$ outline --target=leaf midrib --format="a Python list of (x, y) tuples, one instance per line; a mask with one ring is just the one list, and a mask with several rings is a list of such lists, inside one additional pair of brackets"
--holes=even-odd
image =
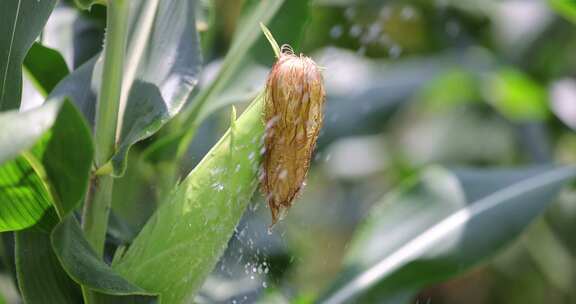
[(138, 19), (135, 24), (139, 24), (134, 33), (132, 39), (128, 40), (128, 48), (125, 55), (127, 59), (124, 68), (119, 111), (119, 117), (117, 122), (116, 135), (116, 141), (119, 142), (122, 132), (124, 114), (126, 109), (129, 92), (136, 78), (137, 71), (144, 54), (146, 48), (145, 45), (150, 38), (154, 21), (158, 10), (160, 0), (145, 1), (143, 12), (139, 14)]
[(8, 53), (6, 66), (4, 72), (4, 76), (2, 82), (2, 91), (0, 94), (0, 109), (2, 109), (3, 108), (4, 98), (6, 90), (6, 83), (8, 76), (8, 71), (11, 63), (10, 61), (12, 52), (12, 48), (14, 43), (16, 29), (19, 17), (21, 4), (21, 0), (18, 0), (18, 4), (17, 6), (16, 13), (12, 29), (12, 34), (8, 50)]
[(394, 271), (403, 265), (412, 258), (418, 256), (424, 250), (435, 243), (445, 235), (442, 231), (448, 232), (465, 223), (470, 219), (496, 206), (501, 202), (531, 191), (576, 175), (576, 167), (572, 166), (552, 170), (534, 177), (528, 178), (497, 191), (478, 200), (471, 204), (448, 215), (442, 220), (424, 231), (415, 237), (372, 267), (358, 275), (342, 288), (322, 303), (342, 303), (356, 295), (359, 285), (364, 286), (371, 286), (387, 274)]

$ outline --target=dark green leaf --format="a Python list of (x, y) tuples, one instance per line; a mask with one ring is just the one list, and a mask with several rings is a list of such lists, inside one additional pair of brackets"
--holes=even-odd
[(20, 104), (22, 85), (22, 64), (26, 53), (40, 33), (52, 11), (57, 0), (44, 0), (40, 1), (20, 0), (6, 0), (0, 2), (0, 110), (17, 109)]
[(235, 228), (258, 184), (257, 178), (264, 127), (262, 120), (262, 98), (257, 98), (238, 120), (232, 119), (232, 124), (230, 129), (160, 207), (140, 232), (123, 257), (116, 259), (113, 267), (132, 281), (146, 289), (160, 293), (161, 299), (167, 303), (189, 303), (222, 254)]
[(72, 281), (64, 271), (61, 266), (51, 247), (49, 233), (38, 230), (35, 226), (30, 228), (16, 233), (16, 265), (20, 290), (25, 303), (30, 304), (65, 304), (82, 303), (82, 298), (79, 286)]
[(452, 172), (438, 168), (430, 169), (423, 173), (419, 182), (407, 184), (404, 190), (390, 194), (370, 212), (369, 218), (355, 237), (345, 265), (345, 274), (331, 291), (324, 298), (326, 303), (343, 303), (349, 301), (377, 285), (379, 302), (404, 303), (415, 292), (426, 285), (452, 277), (479, 263), (516, 238), (529, 223), (540, 214), (556, 196), (564, 184), (576, 176), (576, 167), (559, 168), (541, 168), (506, 170), (460, 170)]
[(76, 282), (93, 290), (107, 295), (95, 296), (111, 299), (115, 296), (143, 296), (138, 298), (150, 300), (156, 298), (152, 294), (136, 286), (117, 273), (99, 258), (85, 238), (83, 233), (78, 223), (72, 216), (68, 216), (61, 221), (55, 228), (52, 233), (51, 239), (53, 248), (59, 260), (66, 271)]
[(24, 60), (24, 67), (31, 77), (30, 78), (35, 82), (36, 86), (43, 95), (46, 96), (51, 92), (58, 82), (68, 75), (69, 71), (64, 59), (58, 51), (44, 46), (38, 43), (34, 43), (28, 52)]
[[(89, 177), (94, 151), (90, 131), (82, 116), (74, 106), (68, 102), (64, 102), (61, 108), (57, 119), (51, 130), (51, 136), (41, 156), (38, 155), (42, 162), (46, 171), (47, 177), (56, 196), (54, 203), (59, 204), (58, 209), (64, 212), (61, 216), (66, 215), (76, 207), (83, 198), (88, 185)], [(73, 153), (69, 150), (73, 147)]]
[[(297, 53), (303, 52), (300, 48), (300, 44), (302, 37), (304, 27), (309, 21), (310, 2), (306, 1), (283, 1), (283, 2), (277, 13), (274, 17), (270, 19), (268, 26), (270, 30), (278, 40), (278, 45), (290, 44)], [(258, 40), (253, 47), (251, 53), (256, 60), (268, 66), (274, 63), (275, 58), (271, 54), (270, 45), (264, 36), (259, 36)], [(249, 1), (260, 4), (261, 1)]]
[(16, 277), (15, 248), (15, 232), (5, 232), (0, 234), (0, 259), (2, 263), (6, 268), (7, 272), (14, 278)]

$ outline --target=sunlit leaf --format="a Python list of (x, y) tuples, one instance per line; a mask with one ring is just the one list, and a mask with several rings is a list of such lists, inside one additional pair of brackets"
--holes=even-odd
[(548, 1), (550, 5), (556, 12), (564, 17), (574, 23), (576, 23), (576, 1), (572, 0), (548, 0)]
[(502, 115), (511, 120), (520, 122), (535, 121), (541, 121), (547, 118), (549, 114), (546, 92), (542, 86), (520, 71), (509, 68), (494, 73), (488, 78), (484, 89), (484, 93), (487, 101), (495, 107)]
[[(60, 193), (67, 199), (75, 196), (83, 188), (65, 189), (69, 186), (79, 186), (78, 182), (82, 183), (82, 177), (87, 175), (88, 167), (91, 161), (91, 156), (85, 154), (86, 149), (92, 149), (88, 133), (88, 147), (79, 147), (78, 154), (71, 158), (65, 153), (46, 155), (46, 152), (58, 152), (62, 144), (69, 146), (82, 142), (82, 138), (72, 136), (64, 140), (62, 137), (82, 133), (82, 119), (70, 103), (51, 102), (27, 112), (8, 112), (0, 114), (0, 123), (2, 130), (0, 137), (1, 146), (0, 153), (0, 178), (2, 185), (0, 193), (0, 200), (3, 204), (2, 213), (2, 230), (17, 230), (34, 225), (35, 226), (16, 233), (16, 254), (18, 280), (23, 297), (27, 303), (73, 303), (79, 301), (79, 291), (62, 270), (50, 247), (48, 232), (57, 221), (53, 194)], [(63, 171), (56, 184), (59, 189), (53, 191), (46, 172), (48, 168)], [(85, 172), (70, 172), (69, 168), (80, 165), (74, 161), (86, 157)], [(67, 174), (78, 174), (77, 179), (68, 184)], [(66, 141), (71, 140), (73, 144)]]
[(473, 74), (461, 69), (451, 69), (441, 74), (426, 85), (420, 94), (422, 99), (431, 107), (434, 109), (441, 109), (452, 108), (459, 105), (477, 101), (479, 94), (476, 81)]
[[(1, 135), (0, 164), (0, 200), (4, 205), (0, 213), (0, 231), (19, 230), (33, 225), (45, 215), (53, 205), (59, 212), (66, 213), (75, 208), (82, 198), (86, 188), (93, 154), (90, 134), (81, 116), (70, 103), (51, 102), (39, 108), (24, 112), (8, 112), (0, 114), (0, 126), (5, 126)], [(76, 145), (75, 153), (69, 154), (69, 147)]]
[(0, 208), (0, 231), (10, 231), (23, 229), (32, 226), (45, 216), (50, 218), (51, 225), (43, 225), (39, 223), (38, 226), (48, 230), (57, 219), (51, 212), (52, 204), (53, 200), (48, 187), (44, 180), (45, 174), (36, 158), (30, 153), (7, 162), (0, 166), (0, 200), (2, 203), (2, 208)]
[[(0, 198), (5, 208), (0, 208), (0, 231), (15, 230), (33, 226), (53, 205), (61, 216), (69, 212), (79, 204), (86, 191), (93, 154), (91, 135), (80, 114), (70, 102), (51, 102), (39, 108), (24, 112), (8, 112), (0, 115), (0, 125), (7, 125), (6, 130), (14, 132), (0, 136), (2, 147), (0, 157), (10, 160), (0, 164)], [(75, 147), (74, 153), (68, 153), (71, 146)]]
[(261, 155), (262, 139), (264, 128), (262, 120), (262, 98), (257, 98), (237, 121), (232, 120), (230, 129), (211, 150), (192, 172), (182, 182), (159, 208), (142, 230), (124, 255), (114, 262), (114, 268), (130, 280), (147, 290), (158, 292), (162, 301), (168, 303), (186, 303), (191, 301), (194, 294), (217, 262), (243, 213), (258, 184), (257, 174)]

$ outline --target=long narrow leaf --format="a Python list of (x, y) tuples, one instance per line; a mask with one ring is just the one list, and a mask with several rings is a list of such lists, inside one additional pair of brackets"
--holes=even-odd
[(128, 298), (136, 297), (140, 302), (149, 302), (154, 299), (154, 295), (136, 286), (115, 272), (97, 256), (91, 246), (85, 238), (79, 225), (73, 217), (69, 216), (54, 228), (51, 237), (52, 246), (59, 260), (66, 271), (76, 282), (93, 290), (104, 295), (96, 295), (99, 299), (99, 303), (104, 303), (103, 299), (109, 300), (124, 296)]
[(50, 234), (33, 227), (16, 233), (16, 264), (19, 286), (24, 302), (30, 304), (52, 304), (75, 303), (82, 303), (82, 298), (79, 286), (73, 282), (62, 268), (57, 258), (52, 250), (50, 242)]
[(9, 0), (5, 1), (0, 1), (0, 110), (15, 109), (19, 108), (22, 88), (22, 64), (26, 53), (40, 33), (52, 11), (57, 1), (55, 0), (30, 1), (26, 0)]
[(243, 213), (258, 184), (257, 175), (261, 155), (262, 139), (264, 128), (262, 120), (262, 98), (258, 97), (237, 121), (233, 120), (230, 129), (159, 208), (136, 238), (124, 256), (115, 261), (114, 268), (141, 287), (158, 292), (163, 303), (188, 303), (217, 262)]
[(524, 228), (548, 206), (566, 182), (576, 177), (576, 167), (562, 167), (491, 171), (463, 170), (451, 172), (441, 169), (430, 169), (423, 174), (420, 182), (409, 186), (406, 190), (390, 195), (370, 212), (370, 217), (356, 236), (347, 259), (344, 275), (323, 298), (323, 303), (346, 303), (377, 287), (379, 302), (404, 303), (412, 294), (427, 285), (456, 275), (484, 260), (517, 237)]
[(235, 34), (230, 48), (214, 81), (210, 83), (208, 87), (204, 88), (198, 95), (194, 97), (189, 106), (178, 115), (170, 126), (169, 131), (164, 140), (159, 140), (146, 151), (146, 157), (151, 160), (157, 161), (165, 159), (173, 159), (179, 156), (189, 145), (194, 133), (200, 122), (212, 112), (219, 108), (210, 106), (219, 98), (221, 93), (229, 86), (231, 78), (239, 71), (246, 59), (249, 51), (262, 35), (259, 29), (259, 23), (266, 23), (273, 18), (284, 2), (286, 0), (271, 0), (269, 1), (261, 1), (244, 18), (240, 24)]
[[(0, 164), (0, 200), (5, 208), (0, 209), (0, 231), (18, 230), (34, 225), (53, 205), (62, 217), (76, 207), (83, 197), (87, 186), (93, 154), (91, 135), (80, 114), (71, 103), (50, 102), (39, 108), (24, 112), (9, 112), (0, 115), (0, 126), (5, 126), (9, 133), (0, 135), (0, 159), (5, 162)], [(69, 154), (69, 148), (75, 146), (75, 153)]]
[[(121, 98), (119, 127), (117, 137), (118, 148), (112, 160), (115, 175), (119, 176), (123, 174), (126, 166), (126, 155), (133, 144), (154, 134), (164, 124), (180, 111), (192, 90), (196, 84), (201, 65), (201, 54), (195, 24), (195, 1), (181, 0), (145, 0), (131, 2), (130, 11), (128, 43), (122, 85), (124, 90)], [(49, 100), (60, 100), (68, 97), (80, 108), (89, 122), (93, 124), (95, 112), (96, 96), (101, 79), (100, 59), (96, 56), (64, 79), (49, 96)]]

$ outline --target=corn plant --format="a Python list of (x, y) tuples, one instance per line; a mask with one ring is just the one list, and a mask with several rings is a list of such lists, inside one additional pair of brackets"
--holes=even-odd
[[(310, 60), (278, 46), (264, 26), (264, 31), (278, 60), (267, 83), (260, 84), (260, 93), (240, 101), (249, 102), (240, 115), (222, 96), (242, 66), (245, 56), (261, 37), (260, 26), (282, 12), (283, 0), (268, 0), (253, 4), (246, 10), (215, 79), (203, 87), (198, 86), (203, 54), (201, 38), (196, 25), (198, 2), (190, 0), (76, 0), (76, 6), (85, 9), (106, 6), (106, 30), (102, 51), (70, 72), (60, 53), (43, 45), (40, 36), (57, 0), (2, 0), (0, 10), (0, 229), (8, 239), (14, 238), (14, 248), (4, 247), (14, 258), (14, 274), (22, 300), (27, 303), (191, 303), (223, 253), (249, 202), (263, 182), (264, 199), (270, 204), (272, 224), (297, 199), (321, 125), (324, 90), (318, 73), (305, 82), (307, 94), (293, 95), (274, 87), (283, 70), (292, 72), (299, 64), (314, 66)], [(474, 266), (510, 242), (552, 201), (564, 184), (576, 176), (574, 167), (542, 167), (491, 171), (459, 170), (431, 167), (386, 196), (375, 207), (354, 237), (341, 273), (328, 288), (315, 294), (309, 302), (346, 303), (359, 298), (394, 303), (407, 302), (422, 287), (457, 275)], [(127, 176), (146, 174), (148, 181), (135, 184), (138, 188), (155, 184), (149, 199), (155, 201), (154, 210), (134, 235), (122, 240), (122, 221), (110, 213), (116, 202), (114, 193), (124, 189)], [(187, 152), (201, 124), (210, 114), (223, 107), (230, 113), (228, 129), (192, 170), (182, 173)], [(297, 99), (318, 103), (311, 109), (294, 111), (306, 114), (303, 130), (273, 126), (279, 112), (288, 113), (294, 109), (281, 109), (277, 101), (288, 95), (287, 105)], [(22, 70), (43, 96), (45, 102), (31, 109), (21, 110)], [(292, 152), (294, 159), (287, 166), (285, 156), (291, 147), (277, 136), (280, 131), (302, 139), (304, 149)], [(409, 227), (392, 242), (380, 243), (381, 236), (399, 227)]]

